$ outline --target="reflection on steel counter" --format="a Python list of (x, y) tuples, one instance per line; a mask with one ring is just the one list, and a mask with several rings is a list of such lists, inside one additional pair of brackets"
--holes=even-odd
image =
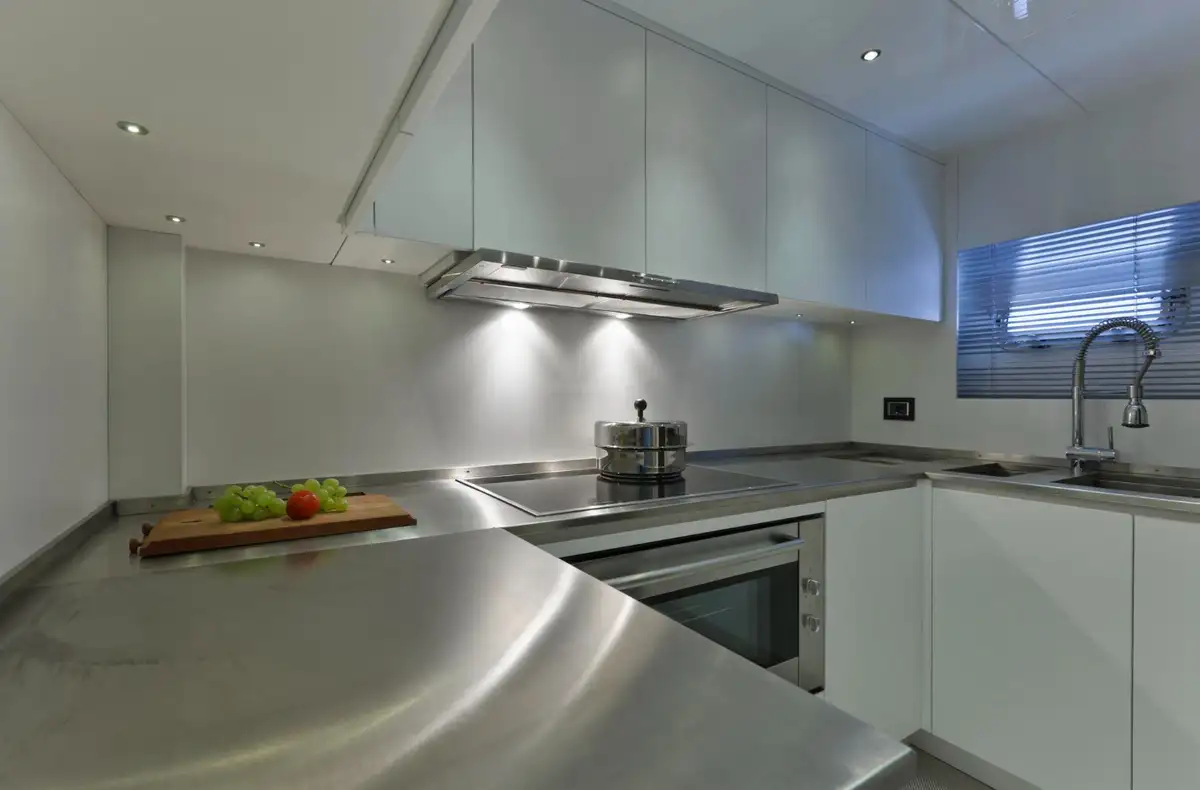
[(311, 566), (264, 560), (33, 589), (0, 620), (0, 786), (18, 788), (173, 790), (224, 788), (583, 790), (640, 787), (704, 790), (730, 787), (893, 790), (911, 776), (916, 757), (905, 746), (778, 679), (510, 534), (493, 530), (323, 552)]

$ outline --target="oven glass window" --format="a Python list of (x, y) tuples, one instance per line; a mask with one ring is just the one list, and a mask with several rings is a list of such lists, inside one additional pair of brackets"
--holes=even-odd
[(644, 603), (683, 625), (766, 668), (799, 658), (799, 568), (793, 562), (645, 599)]

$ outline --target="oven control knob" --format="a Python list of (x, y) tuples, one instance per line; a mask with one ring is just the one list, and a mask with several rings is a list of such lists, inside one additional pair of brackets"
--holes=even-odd
[(819, 597), (822, 591), (822, 586), (820, 580), (809, 578), (805, 578), (801, 580), (801, 590), (804, 595)]
[(814, 633), (820, 632), (822, 627), (822, 619), (816, 616), (807, 614), (802, 617), (801, 622), (802, 626), (807, 630)]

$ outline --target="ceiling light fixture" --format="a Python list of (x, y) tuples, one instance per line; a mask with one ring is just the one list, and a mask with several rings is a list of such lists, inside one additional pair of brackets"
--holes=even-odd
[(140, 124), (127, 121), (118, 121), (116, 124), (118, 128), (130, 134), (144, 136), (148, 134), (149, 132), (148, 128)]
[(165, 215), (165, 219), (170, 222), (174, 223), (179, 224), (186, 222), (185, 218), (175, 215)]
[(507, 304), (514, 309), (523, 310), (529, 309), (531, 306), (530, 304), (517, 302), (511, 302)]
[(882, 52), (880, 49), (871, 49), (866, 51), (860, 56), (863, 61), (868, 62), (873, 62), (881, 56)]
[(800, 314), (796, 314), (796, 317), (799, 318), (803, 318), (803, 314), (802, 313)]
[(856, 322), (854, 320), (850, 320), (849, 323), (851, 325), (855, 325)]
[(264, 243), (256, 241), (251, 241), (248, 245), (254, 248), (263, 248), (267, 245)]
[(384, 258), (380, 260), (384, 264), (390, 265), (395, 263), (394, 259), (388, 258)]

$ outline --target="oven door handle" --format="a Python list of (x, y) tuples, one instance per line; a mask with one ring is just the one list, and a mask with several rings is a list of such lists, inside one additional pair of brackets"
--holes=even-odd
[(666, 580), (713, 568), (761, 559), (779, 553), (798, 550), (805, 543), (805, 539), (799, 538), (739, 553), (637, 573), (611, 579), (601, 579), (604, 583), (618, 590)]

